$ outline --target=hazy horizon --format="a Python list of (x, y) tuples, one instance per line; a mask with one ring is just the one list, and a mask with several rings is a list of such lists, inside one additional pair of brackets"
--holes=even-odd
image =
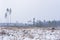
[(16, 22), (17, 21), (21, 23), (22, 22), (26, 22), (30, 20), (33, 20), (33, 18), (36, 18), (36, 20), (47, 20), (45, 21), (52, 20), (60, 20), (60, 0), (0, 0), (0, 22), (6, 22), (7, 21), (8, 23), (8, 20), (4, 18), (4, 16), (6, 12), (6, 8), (11, 8), (12, 9), (11, 18), (11, 22)]

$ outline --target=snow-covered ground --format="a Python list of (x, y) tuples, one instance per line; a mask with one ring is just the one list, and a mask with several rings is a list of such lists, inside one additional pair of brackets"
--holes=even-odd
[(11, 27), (13, 28), (7, 28), (3, 27), (2, 29), (0, 26), (0, 40), (60, 40), (60, 30), (56, 30), (54, 29), (55, 30), (43, 28), (17, 28)]

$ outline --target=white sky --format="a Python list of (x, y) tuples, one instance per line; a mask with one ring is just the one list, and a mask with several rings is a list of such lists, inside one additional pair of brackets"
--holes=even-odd
[(44, 20), (55, 20), (53, 19), (58, 20), (60, 20), (60, 0), (0, 0), (0, 22), (6, 22), (6, 19), (4, 17), (5, 11), (6, 13), (6, 8), (11, 8), (12, 10), (11, 18), (11, 22), (17, 22), (15, 21), (22, 22), (28, 22), (26, 21), (31, 20), (35, 17), (37, 21), (37, 19)]

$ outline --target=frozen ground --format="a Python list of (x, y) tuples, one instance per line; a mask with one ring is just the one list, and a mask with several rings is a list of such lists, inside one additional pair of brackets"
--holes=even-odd
[(4, 27), (0, 27), (0, 40), (60, 40), (60, 30), (56, 29), (58, 30), (55, 29), (51, 30), (53, 29), (40, 28), (18, 28), (14, 27), (8, 28)]

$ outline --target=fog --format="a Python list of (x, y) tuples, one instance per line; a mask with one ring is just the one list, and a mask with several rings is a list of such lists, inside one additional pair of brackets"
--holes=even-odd
[[(47, 20), (45, 21), (52, 20), (60, 20), (60, 0), (0, 0), (0, 22), (7, 22), (5, 21), (10, 19), (9, 18), (5, 19), (4, 14), (5, 16), (6, 8), (11, 8), (12, 9), (11, 18), (11, 22), (17, 22), (15, 21), (22, 22), (26, 22), (33, 19), (34, 18), (36, 18), (36, 20)], [(9, 16), (9, 15), (8, 14), (8, 16)]]

